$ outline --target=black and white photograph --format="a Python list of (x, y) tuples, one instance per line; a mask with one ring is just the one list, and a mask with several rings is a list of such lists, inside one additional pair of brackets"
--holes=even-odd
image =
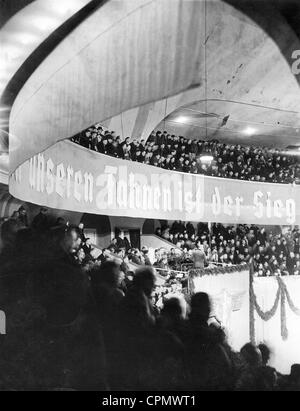
[(199, 392), (300, 391), (300, 0), (0, 0), (0, 391), (96, 392), (98, 407), (134, 408), (160, 406), (200, 407)]

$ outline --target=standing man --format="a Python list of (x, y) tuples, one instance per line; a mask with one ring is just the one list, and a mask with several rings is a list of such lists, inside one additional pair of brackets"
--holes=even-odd
[(191, 253), (191, 257), (194, 264), (194, 268), (197, 269), (202, 269), (204, 268), (207, 261), (206, 254), (205, 256), (203, 245), (199, 245), (199, 248), (194, 248)]
[(43, 207), (40, 210), (39, 214), (36, 215), (33, 220), (32, 225), (33, 229), (37, 231), (38, 232), (43, 233), (48, 230), (49, 226), (49, 223), (47, 215), (47, 208)]
[(127, 253), (131, 246), (128, 239), (125, 236), (124, 231), (120, 231), (119, 235), (116, 237), (117, 243), (117, 248), (123, 248), (126, 250), (126, 254)]

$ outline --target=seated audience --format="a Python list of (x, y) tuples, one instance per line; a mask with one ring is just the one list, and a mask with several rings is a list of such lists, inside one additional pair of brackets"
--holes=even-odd
[(290, 391), (300, 391), (300, 364), (293, 364), (291, 368), (290, 374), (287, 379), (285, 384), (283, 386), (283, 390)]
[[(266, 231), (265, 227), (260, 227), (253, 225), (248, 225), (224, 226), (221, 224), (212, 224), (211, 229), (201, 223), (198, 224), (198, 235), (188, 233), (184, 225), (180, 222), (175, 221), (171, 226), (169, 241), (173, 243), (177, 248), (181, 250), (181, 262), (185, 261), (193, 264), (195, 268), (202, 268), (210, 264), (236, 265), (246, 263), (253, 262), (254, 273), (256, 276), (289, 275), (299, 275), (300, 260), (299, 245), (299, 226), (289, 230), (284, 234), (280, 232), (276, 233)], [(160, 261), (161, 257), (155, 260)]]
[[(297, 155), (288, 155), (283, 151), (271, 148), (236, 145), (221, 143), (217, 140), (206, 141), (195, 139), (191, 140), (180, 136), (171, 135), (166, 132), (156, 131), (152, 132), (147, 141), (134, 139), (132, 142), (128, 136), (122, 143), (120, 137), (102, 127), (94, 126), (71, 138), (73, 142), (100, 153), (123, 159), (139, 162), (170, 170), (182, 171), (186, 173), (201, 174), (218, 177), (244, 180), (290, 184), (295, 183), (300, 184), (300, 165)], [(211, 155), (214, 160), (208, 164), (201, 162), (201, 157), (203, 153)], [(192, 227), (187, 228), (191, 236)]]
[[(268, 355), (266, 347), (261, 345), (258, 347), (248, 342), (241, 350), (242, 365), (239, 376), (236, 383), (236, 389), (242, 391), (274, 391), (277, 385), (277, 376), (276, 371), (274, 368), (267, 366), (266, 362)], [(264, 363), (263, 360), (263, 355), (264, 357)]]

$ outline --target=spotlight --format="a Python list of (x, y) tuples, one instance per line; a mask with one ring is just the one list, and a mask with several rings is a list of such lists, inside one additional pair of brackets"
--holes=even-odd
[(251, 127), (247, 127), (243, 132), (244, 134), (250, 136), (255, 134), (257, 130), (255, 128)]
[(175, 121), (179, 123), (185, 123), (188, 119), (189, 118), (184, 116), (181, 116), (177, 117)]

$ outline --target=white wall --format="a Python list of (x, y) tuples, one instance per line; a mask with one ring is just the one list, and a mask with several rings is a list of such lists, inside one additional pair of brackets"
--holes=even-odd
[(249, 342), (250, 337), (249, 314), (249, 270), (230, 273), (229, 274), (207, 275), (194, 279), (195, 292), (205, 292), (209, 294), (214, 307), (213, 312), (225, 328), (229, 343), (232, 345), (233, 349), (239, 351), (243, 345)]

